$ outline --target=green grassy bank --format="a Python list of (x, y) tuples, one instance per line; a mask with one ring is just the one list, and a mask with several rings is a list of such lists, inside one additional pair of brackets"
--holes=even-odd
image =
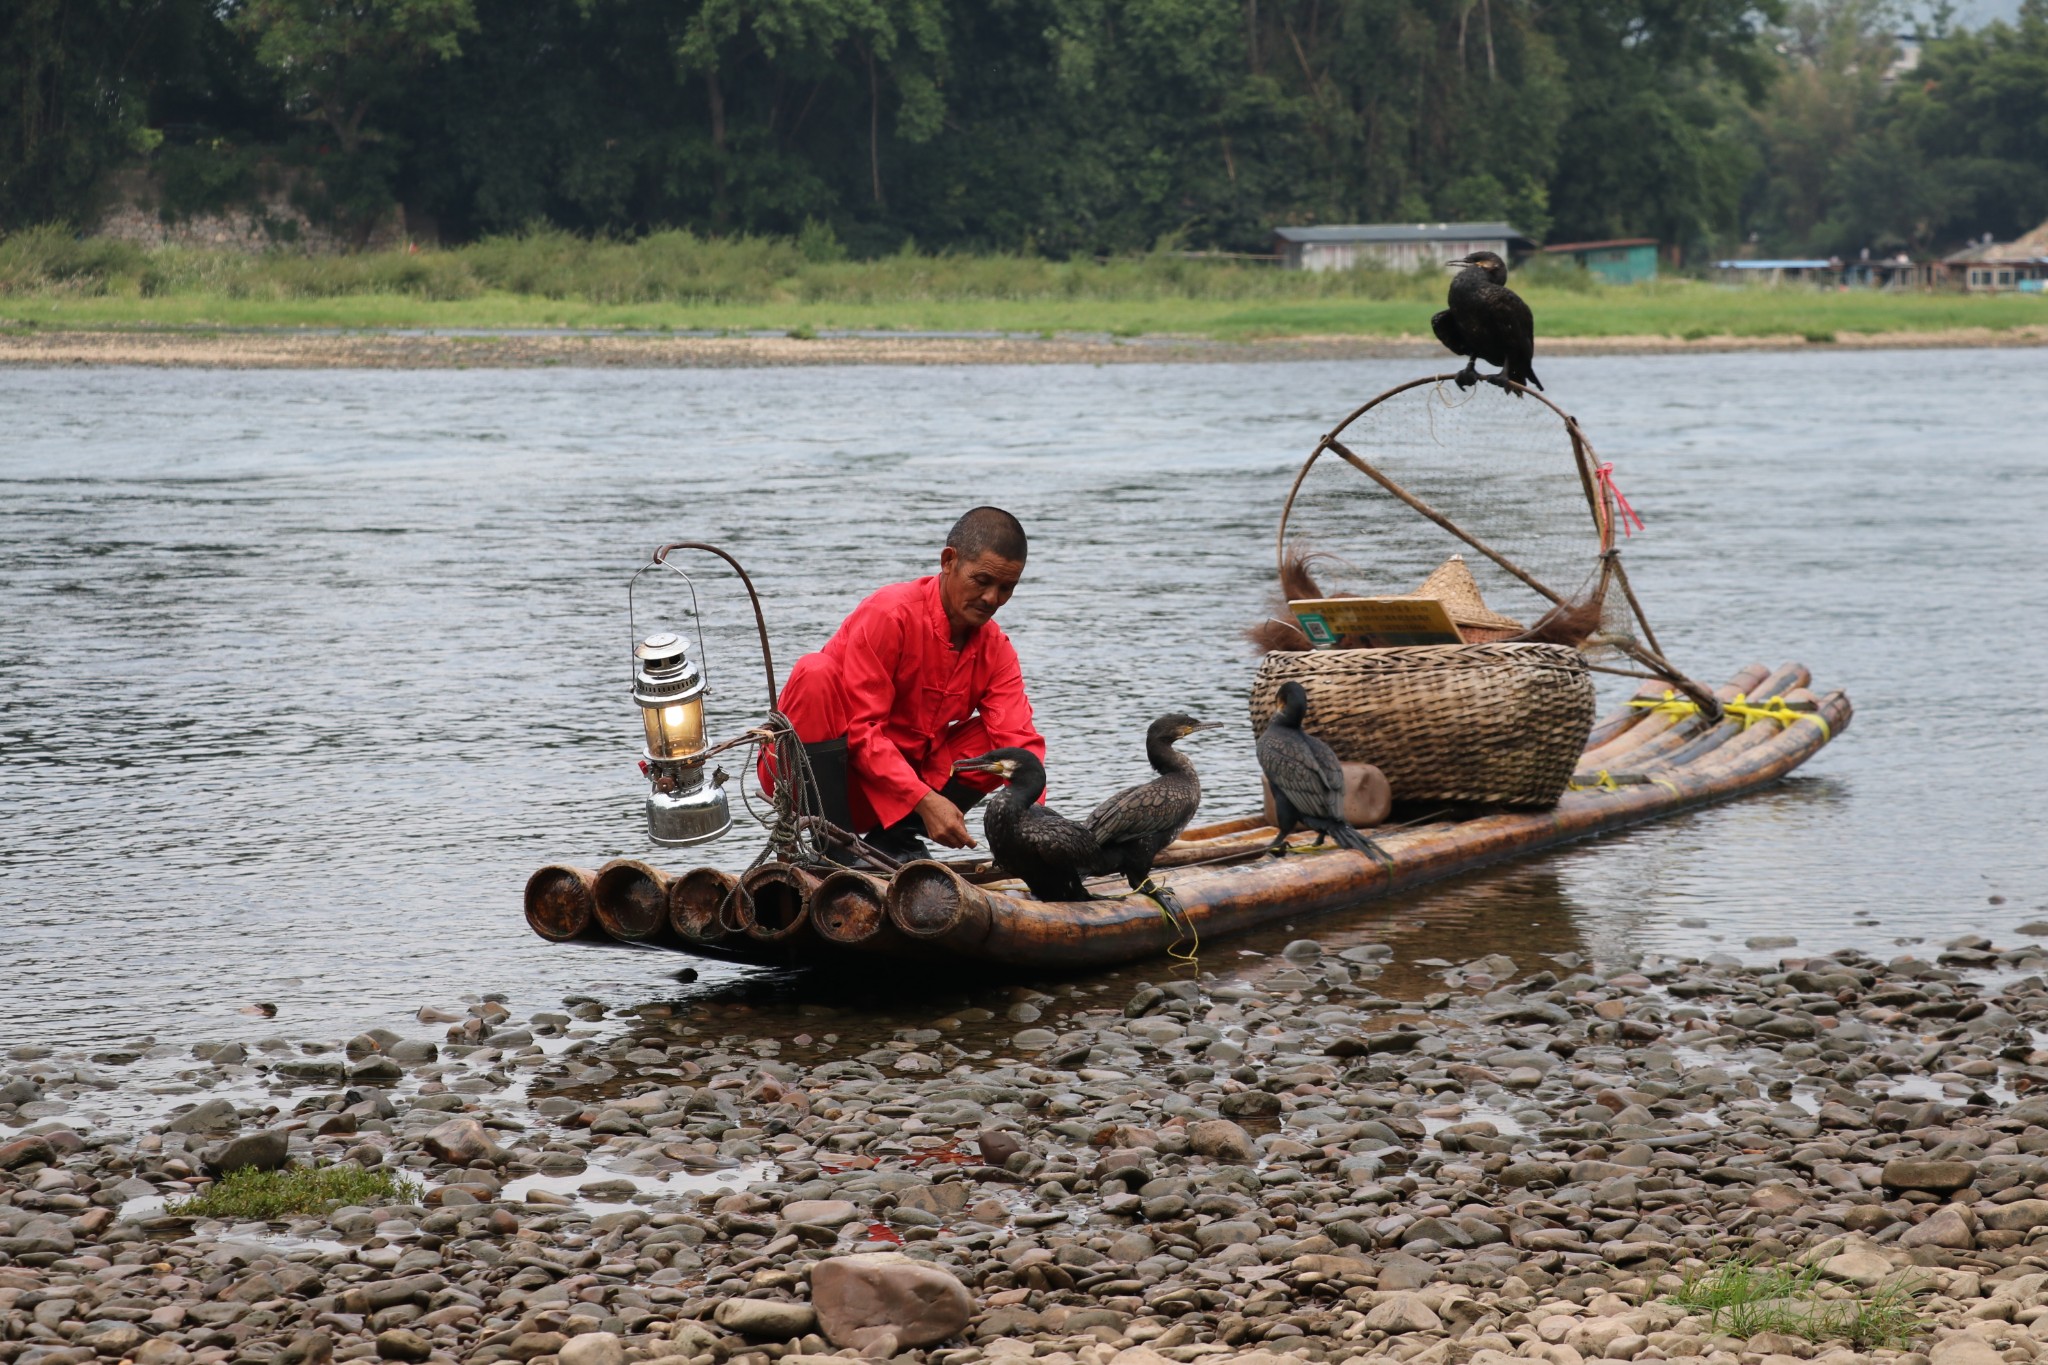
[[(328, 257), (138, 247), (45, 229), (0, 238), (0, 324), (12, 328), (257, 327), (518, 329), (563, 327), (754, 331), (908, 330), (1192, 335), (1231, 340), (1310, 335), (1426, 335), (1429, 312), (1441, 306), (1445, 277), (1369, 269), (1319, 274), (1283, 271), (1255, 262), (1192, 260), (1165, 254), (1105, 261), (1053, 261), (1035, 257), (902, 254), (868, 261), (844, 261), (829, 240), (709, 239), (664, 232), (632, 243), (587, 241), (556, 232), (493, 239), (451, 250)], [(1546, 264), (1517, 272), (1515, 283), (1538, 313), (1540, 334), (1555, 337), (1685, 337), (1919, 333), (2048, 325), (2048, 300), (2040, 296), (1831, 292), (1802, 287), (1734, 288), (1675, 278), (1636, 286), (1603, 286), (1571, 267)]]

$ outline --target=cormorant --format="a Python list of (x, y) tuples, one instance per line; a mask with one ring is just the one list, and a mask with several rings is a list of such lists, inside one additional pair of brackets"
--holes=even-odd
[(1300, 683), (1288, 680), (1279, 689), (1280, 706), (1256, 742), (1257, 759), (1272, 789), (1278, 833), (1270, 851), (1277, 856), (1284, 853), (1289, 834), (1300, 824), (1316, 832), (1319, 847), (1327, 836), (1341, 846), (1366, 853), (1381, 862), (1392, 861), (1374, 841), (1362, 835), (1343, 819), (1344, 779), (1339, 758), (1326, 743), (1300, 729), (1309, 701)]
[(1194, 765), (1173, 747), (1176, 742), (1200, 730), (1220, 728), (1218, 723), (1199, 721), (1185, 714), (1173, 713), (1157, 718), (1147, 729), (1146, 755), (1158, 778), (1116, 792), (1092, 810), (1085, 823), (1103, 852), (1102, 868), (1121, 872), (1135, 891), (1146, 888), (1155, 857), (1184, 830), (1199, 807), (1202, 791)]
[(1003, 748), (953, 764), (953, 773), (988, 773), (1007, 784), (990, 800), (983, 826), (995, 861), (1005, 872), (1021, 878), (1040, 901), (1084, 901), (1094, 899), (1082, 884), (1082, 876), (1102, 862), (1103, 852), (1087, 828), (1039, 804), (1046, 782), (1044, 767), (1035, 755), (1023, 748)]
[(1506, 286), (1507, 268), (1499, 256), (1483, 250), (1445, 264), (1461, 268), (1449, 286), (1448, 308), (1432, 317), (1432, 330), (1443, 345), (1454, 354), (1468, 357), (1468, 363), (1455, 382), (1467, 389), (1480, 380), (1476, 365), (1480, 359), (1500, 367), (1500, 377), (1541, 390), (1542, 384), (1533, 371), (1534, 327), (1532, 314), (1526, 303)]

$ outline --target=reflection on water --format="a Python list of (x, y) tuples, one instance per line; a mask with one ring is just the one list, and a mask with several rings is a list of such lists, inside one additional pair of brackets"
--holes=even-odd
[[(949, 1008), (1011, 1009), (1034, 986), (1116, 1000), (1131, 982), (1180, 970), (1165, 962), (1086, 981), (938, 991), (845, 971), (796, 982), (708, 965), (695, 992), (674, 985), (675, 956), (549, 947), (519, 923), (518, 888), (536, 863), (645, 854), (635, 718), (626, 689), (625, 577), (654, 543), (694, 535), (734, 546), (764, 588), (781, 667), (818, 642), (866, 587), (924, 571), (949, 520), (973, 501), (1011, 506), (1034, 535), (1028, 579), (1006, 611), (1052, 750), (1053, 797), (1071, 811), (1142, 775), (1142, 726), (1167, 708), (1238, 722), (1252, 668), (1237, 634), (1264, 610), (1272, 527), (1291, 471), (1334, 417), (1413, 368), (1381, 362), (1264, 366), (676, 372), (232, 373), (8, 370), (0, 382), (11, 442), (0, 448), (0, 873), (0, 974), (9, 982), (9, 1039), (102, 1051), (142, 1071), (200, 1038), (334, 1038), (493, 990), (522, 1014), (582, 994), (616, 1005), (713, 998), (735, 1018), (812, 1007), (926, 1024)], [(1977, 395), (2027, 390), (2038, 356), (2007, 352), (1555, 359), (1556, 383), (1650, 523), (1629, 554), (1667, 649), (1708, 677), (1795, 657), (1856, 698), (1857, 727), (1795, 780), (1762, 795), (1342, 915), (1204, 947), (1209, 972), (1278, 972), (1288, 938), (1395, 945), (1384, 994), (1415, 1001), (1450, 984), (1413, 960), (1505, 954), (1530, 971), (1547, 955), (1732, 950), (1765, 933), (1817, 950), (2012, 931), (2048, 911), (2037, 644), (2048, 580), (2027, 571), (2048, 506), (2048, 466), (2018, 411)], [(742, 597), (703, 573), (714, 730), (737, 730), (761, 705)], [(1215, 814), (1250, 807), (1257, 791), (1248, 733), (1236, 727), (1193, 748)], [(744, 828), (710, 854), (731, 867), (753, 854)]]

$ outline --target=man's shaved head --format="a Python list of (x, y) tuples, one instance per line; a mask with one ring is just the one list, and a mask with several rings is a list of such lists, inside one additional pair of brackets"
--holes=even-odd
[(972, 562), (990, 553), (1001, 559), (1021, 564), (1027, 558), (1028, 542), (1024, 530), (1016, 518), (1006, 511), (992, 506), (980, 506), (967, 511), (952, 527), (944, 544), (964, 561)]

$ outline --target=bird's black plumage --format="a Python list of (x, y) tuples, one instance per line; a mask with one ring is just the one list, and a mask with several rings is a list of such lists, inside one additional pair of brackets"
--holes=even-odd
[(1482, 251), (1448, 263), (1461, 268), (1450, 284), (1447, 309), (1432, 317), (1432, 331), (1451, 353), (1468, 357), (1468, 364), (1458, 377), (1459, 386), (1468, 388), (1479, 380), (1476, 363), (1481, 360), (1499, 367), (1503, 378), (1541, 390), (1543, 386), (1533, 370), (1534, 318), (1526, 303), (1506, 285), (1507, 267), (1495, 253)]
[(1087, 828), (1039, 804), (1047, 778), (1042, 764), (1034, 754), (1022, 748), (1004, 748), (954, 764), (954, 772), (984, 772), (1001, 778), (1006, 785), (991, 798), (984, 820), (984, 829), (994, 860), (1004, 871), (1022, 879), (1040, 901), (1082, 901), (1094, 899), (1082, 884), (1082, 877), (1102, 862), (1102, 850)]
[(1343, 819), (1344, 778), (1339, 758), (1327, 744), (1300, 728), (1308, 706), (1306, 690), (1297, 682), (1284, 682), (1279, 689), (1280, 705), (1256, 743), (1257, 757), (1272, 790), (1278, 833), (1272, 848), (1276, 854), (1284, 850), (1286, 839), (1299, 824), (1316, 832), (1318, 846), (1328, 837), (1341, 846), (1364, 852), (1381, 861), (1390, 861), (1376, 843), (1362, 835)]
[(1194, 765), (1173, 745), (1195, 731), (1216, 727), (1178, 712), (1156, 719), (1147, 730), (1146, 755), (1158, 777), (1124, 789), (1104, 800), (1087, 817), (1086, 826), (1103, 850), (1101, 870), (1121, 872), (1134, 890), (1145, 886), (1158, 853), (1178, 836), (1199, 808), (1202, 790)]

